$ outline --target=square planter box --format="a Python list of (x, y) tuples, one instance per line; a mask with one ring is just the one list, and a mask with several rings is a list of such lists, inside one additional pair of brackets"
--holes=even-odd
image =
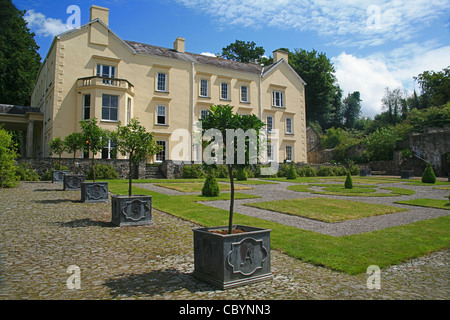
[(146, 225), (151, 223), (151, 205), (152, 197), (143, 195), (133, 195), (130, 197), (128, 196), (116, 195), (111, 196), (112, 212), (112, 218), (111, 223), (117, 226), (133, 226)]
[(66, 174), (63, 179), (63, 190), (80, 190), (81, 188), (81, 183), (84, 182), (85, 178), (85, 176), (84, 175), (80, 175)]
[(401, 170), (401, 179), (410, 179), (414, 177), (414, 171), (412, 170)]
[(63, 182), (64, 176), (64, 175), (69, 174), (69, 171), (67, 170), (53, 170), (52, 173), (52, 183), (59, 182)]
[(222, 289), (226, 289), (261, 281), (272, 279), (270, 263), (270, 231), (272, 230), (239, 225), (235, 225), (234, 228), (243, 230), (243, 233), (231, 234), (221, 234), (210, 232), (216, 230), (227, 230), (227, 226), (208, 228), (199, 228), (193, 230), (194, 236), (194, 277), (216, 286)]
[(84, 202), (104, 202), (108, 201), (108, 183), (106, 182), (82, 182), (81, 185), (81, 201)]
[(371, 176), (371, 169), (360, 169), (360, 176)]

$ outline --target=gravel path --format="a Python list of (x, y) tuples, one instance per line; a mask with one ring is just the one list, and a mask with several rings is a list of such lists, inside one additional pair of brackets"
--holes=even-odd
[[(275, 250), (271, 252), (273, 280), (227, 290), (219, 290), (193, 277), (193, 239), (192, 230), (196, 225), (153, 209), (153, 224), (146, 226), (118, 228), (111, 226), (110, 203), (85, 204), (80, 202), (80, 191), (62, 191), (61, 185), (44, 182), (20, 183), (17, 189), (0, 189), (0, 300), (45, 299), (49, 300), (64, 299), (135, 299), (168, 300), (191, 299), (200, 300), (223, 299), (235, 300), (288, 299), (296, 300), (311, 299), (449, 299), (449, 278), (448, 273), (449, 249), (381, 270), (381, 290), (369, 290), (366, 285), (367, 274), (352, 276), (300, 261)], [(80, 288), (69, 289), (66, 283), (70, 275), (66, 270), (71, 266), (80, 267)], [(278, 189), (271, 185), (272, 193)]]

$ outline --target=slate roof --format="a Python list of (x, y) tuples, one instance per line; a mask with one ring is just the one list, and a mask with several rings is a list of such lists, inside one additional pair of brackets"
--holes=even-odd
[(170, 58), (183, 60), (189, 62), (193, 62), (199, 64), (204, 64), (238, 71), (260, 75), (263, 69), (261, 66), (251, 63), (244, 63), (225, 59), (186, 52), (178, 52), (172, 49), (131, 41), (125, 41), (125, 43), (131, 47), (137, 54), (145, 54), (161, 56)]

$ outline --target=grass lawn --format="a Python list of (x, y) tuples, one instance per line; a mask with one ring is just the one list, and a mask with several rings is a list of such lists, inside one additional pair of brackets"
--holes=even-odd
[[(411, 195), (415, 193), (415, 191), (408, 189), (404, 188), (400, 188), (382, 187), (381, 189), (389, 190), (391, 193), (378, 192), (377, 194), (376, 190), (377, 186), (373, 185), (362, 185), (356, 186), (354, 185), (352, 189), (346, 189), (343, 185), (339, 184), (323, 184), (311, 183), (308, 185), (295, 185), (289, 186), (286, 188), (293, 191), (302, 192), (309, 192), (315, 194), (333, 195), (342, 196), (353, 196), (376, 197), (389, 197), (401, 195)], [(313, 186), (323, 187), (322, 191), (316, 191), (309, 188)]]
[[(279, 250), (291, 256), (307, 262), (350, 274), (365, 273), (369, 265), (377, 265), (381, 268), (427, 254), (431, 252), (441, 250), (450, 246), (450, 216), (442, 217), (360, 234), (340, 237), (325, 235), (280, 224), (257, 218), (235, 213), (233, 223), (271, 229), (271, 248)], [(208, 198), (197, 195), (168, 196), (133, 186), (133, 193), (151, 195), (153, 208), (196, 223), (203, 226), (227, 226), (228, 211), (203, 205), (201, 201), (229, 199), (230, 194), (226, 193), (214, 198)], [(109, 191), (116, 194), (127, 194), (128, 186), (126, 180), (109, 180)], [(235, 193), (235, 199), (256, 198), (250, 195)]]
[[(169, 183), (154, 183), (154, 185), (171, 189), (183, 192), (201, 192), (202, 189), (204, 184), (203, 182), (185, 182), (179, 183), (171, 182)], [(220, 183), (219, 181), (218, 186), (219, 184), (220, 191), (230, 191), (231, 189), (230, 185), (228, 184)], [(245, 186), (239, 185), (235, 185), (235, 190), (248, 190), (253, 188)]]
[(322, 198), (302, 198), (300, 199), (295, 199), (261, 202), (244, 204), (246, 205), (263, 209), (295, 215), (326, 222), (336, 222), (362, 218), (378, 215), (386, 214), (403, 211), (407, 210), (385, 205), (373, 204), (369, 205), (366, 203), (354, 201)]
[(422, 199), (415, 199), (411, 200), (399, 201), (395, 202), (395, 203), (411, 205), (416, 206), (430, 207), (434, 208), (445, 209), (450, 210), (450, 203), (448, 200), (430, 199), (424, 198)]

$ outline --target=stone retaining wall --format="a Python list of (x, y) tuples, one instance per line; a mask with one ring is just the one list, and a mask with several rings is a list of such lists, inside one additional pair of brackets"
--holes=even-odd
[[(48, 170), (54, 168), (54, 164), (58, 162), (59, 158), (19, 158), (15, 160), (19, 163), (25, 162), (28, 163), (31, 168), (37, 172), (40, 177)], [(101, 163), (114, 166), (118, 173), (120, 179), (127, 179), (129, 171), (129, 164), (128, 160), (108, 159), (95, 159), (95, 163)], [(77, 159), (74, 159), (78, 166), (77, 172), (87, 174), (92, 164), (92, 159)], [(137, 166), (133, 165), (133, 179), (145, 179), (145, 171), (146, 167), (144, 161)], [(73, 158), (61, 158), (61, 165), (68, 167), (72, 173), (74, 166), (74, 162)]]

